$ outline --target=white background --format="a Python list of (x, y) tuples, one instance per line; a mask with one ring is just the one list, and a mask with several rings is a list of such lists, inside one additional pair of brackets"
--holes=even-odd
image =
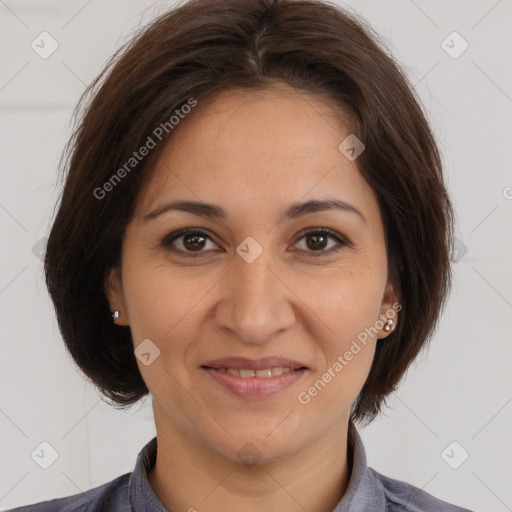
[[(457, 237), (468, 251), (453, 264), (455, 283), (447, 308), (430, 348), (416, 361), (382, 415), (369, 427), (361, 431), (370, 465), (386, 475), (409, 482), (446, 501), (484, 512), (512, 511), (512, 376), (512, 310), (511, 231), (512, 201), (510, 153), (512, 125), (512, 74), (510, 65), (512, 0), (355, 1), (344, 3), (363, 15), (386, 40), (422, 98), (443, 153), (447, 181), (457, 214)], [(65, 351), (43, 279), (42, 262), (31, 250), (48, 233), (60, 185), (56, 184), (58, 160), (69, 134), (72, 110), (84, 88), (136, 26), (144, 24), (173, 3), (126, 0), (59, 1), (7, 0), (0, 2), (0, 79), (1, 143), (0, 232), (2, 241), (0, 275), (1, 354), (0, 361), (0, 510), (85, 491), (132, 470), (139, 450), (155, 433), (149, 398), (123, 413), (110, 408), (80, 374)], [(30, 454), (44, 440), (58, 450), (58, 460), (46, 470), (39, 468)], [(46, 60), (32, 51), (31, 42), (44, 30), (57, 40), (59, 48)], [(469, 43), (469, 48), (455, 60), (444, 51), (440, 43), (455, 30)], [(470, 455), (458, 469), (451, 469), (440, 454), (454, 440)], [(456, 462), (462, 448), (447, 452)]]

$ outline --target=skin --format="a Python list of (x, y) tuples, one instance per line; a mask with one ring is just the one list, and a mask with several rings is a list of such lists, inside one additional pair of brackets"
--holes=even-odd
[[(347, 461), (347, 432), (350, 408), (368, 376), (376, 345), (390, 334), (382, 329), (361, 350), (306, 406), (298, 402), (297, 395), (312, 386), (361, 333), (388, 313), (398, 298), (388, 278), (384, 230), (376, 195), (357, 170), (357, 161), (349, 161), (337, 148), (350, 132), (326, 100), (278, 84), (259, 92), (223, 91), (211, 101), (198, 105), (175, 130), (174, 136), (157, 160), (154, 173), (139, 194), (134, 217), (127, 228), (123, 242), (121, 269), (113, 269), (104, 287), (112, 310), (121, 311), (117, 324), (130, 326), (135, 348), (147, 338), (159, 348), (161, 354), (148, 366), (136, 361), (152, 396), (158, 443), (157, 461), (148, 478), (157, 496), (169, 510), (223, 511), (227, 510), (262, 511), (272, 510), (330, 512), (343, 496), (351, 474)], [(222, 390), (199, 366), (208, 361), (225, 356), (258, 357), (278, 356), (299, 361), (309, 368), (298, 382), (271, 397), (247, 401)], [(291, 203), (328, 197), (348, 201), (364, 215), (366, 222), (354, 213), (336, 210), (317, 212), (278, 224), (279, 213)], [(175, 199), (199, 200), (220, 205), (229, 213), (226, 220), (205, 218), (183, 211), (170, 211), (145, 223), (142, 218), (161, 204)], [(250, 235), (264, 249), (258, 258), (249, 264), (235, 250)], [(179, 237), (167, 249), (160, 244), (167, 235), (184, 228), (201, 228), (210, 238)], [(308, 232), (315, 228), (330, 228), (349, 242), (343, 246), (330, 236), (316, 244)], [(239, 461), (238, 451), (250, 441), (262, 457), (251, 467)], [(338, 246), (339, 250), (328, 255), (329, 248)], [(313, 256), (323, 251), (326, 257)]]

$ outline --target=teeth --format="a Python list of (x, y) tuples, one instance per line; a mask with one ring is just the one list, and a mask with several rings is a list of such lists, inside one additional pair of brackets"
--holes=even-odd
[(270, 369), (258, 370), (255, 372), (257, 377), (271, 377), (272, 375), (271, 369), (269, 368)]
[(224, 371), (233, 375), (244, 378), (259, 377), (265, 378), (269, 378), (274, 376), (278, 376), (291, 371), (291, 368), (276, 367), (265, 369), (255, 371), (251, 369), (231, 369), (233, 368), (226, 369), (222, 369), (219, 371)]

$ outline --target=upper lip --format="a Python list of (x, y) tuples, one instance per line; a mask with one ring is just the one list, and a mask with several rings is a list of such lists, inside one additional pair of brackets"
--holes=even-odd
[(226, 357), (210, 361), (202, 365), (207, 367), (221, 369), (219, 368), (246, 369), (258, 370), (276, 367), (290, 368), (292, 371), (301, 368), (307, 368), (306, 365), (296, 361), (274, 356), (253, 360), (242, 357)]

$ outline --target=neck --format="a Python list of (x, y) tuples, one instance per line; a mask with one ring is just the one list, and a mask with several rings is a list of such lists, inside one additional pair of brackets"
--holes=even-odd
[(346, 490), (350, 476), (350, 454), (347, 450), (348, 421), (336, 426), (314, 443), (290, 456), (271, 462), (249, 466), (223, 456), (180, 430), (167, 418), (162, 418), (155, 412), (157, 431), (157, 456), (155, 465), (148, 475), (148, 480), (156, 495), (165, 507), (171, 511), (183, 510), (216, 512), (239, 509), (248, 512), (257, 512), (271, 510), (285, 510), (291, 512), (332, 512)]

